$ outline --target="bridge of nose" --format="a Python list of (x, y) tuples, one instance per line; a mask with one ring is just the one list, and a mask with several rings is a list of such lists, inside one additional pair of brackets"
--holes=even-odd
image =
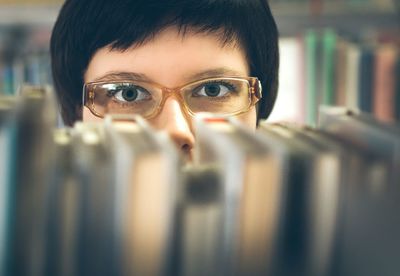
[(181, 104), (177, 97), (173, 96), (167, 98), (160, 112), (151, 122), (155, 128), (164, 130), (168, 133), (179, 149), (180, 149), (186, 152), (190, 151), (194, 146), (194, 137), (192, 123), (192, 119)]

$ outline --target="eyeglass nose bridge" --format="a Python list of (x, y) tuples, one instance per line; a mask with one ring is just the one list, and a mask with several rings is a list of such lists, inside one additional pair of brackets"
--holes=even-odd
[(152, 117), (157, 116), (161, 111), (164, 107), (166, 100), (171, 97), (175, 98), (180, 106), (181, 109), (184, 113), (187, 118), (188, 118), (193, 115), (192, 113), (185, 102), (184, 98), (181, 93), (181, 88), (174, 88), (162, 87), (161, 89), (162, 97), (161, 101), (155, 113)]
[(179, 93), (181, 89), (179, 88), (174, 88), (162, 87), (161, 89), (163, 94), (163, 98), (167, 98), (171, 96), (171, 95), (178, 94), (179, 94)]

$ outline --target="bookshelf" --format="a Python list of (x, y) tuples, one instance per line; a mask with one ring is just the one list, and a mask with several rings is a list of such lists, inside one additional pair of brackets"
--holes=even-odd
[(32, 0), (28, 1), (16, 0), (0, 0), (0, 93), (5, 94), (15, 94), (22, 83), (29, 83), (39, 85), (52, 83), (50, 68), (49, 43), (52, 27), (56, 19), (61, 5), (63, 1), (57, 0)]
[[(276, 104), (270, 117), (271, 121), (293, 121), (315, 125), (318, 119), (316, 115), (319, 104), (340, 105), (345, 105), (350, 108), (375, 114), (382, 119), (388, 121), (399, 120), (398, 116), (400, 108), (396, 96), (399, 92), (399, 84), (393, 84), (394, 89), (390, 91), (381, 85), (379, 93), (375, 91), (369, 91), (370, 95), (366, 98), (364, 91), (368, 86), (359, 80), (371, 78), (374, 82), (369, 83), (375, 88), (376, 83), (398, 83), (398, 54), (392, 54), (395, 61), (389, 62), (391, 65), (384, 66), (391, 77), (385, 80), (379, 79), (375, 65), (383, 62), (376, 62), (382, 55), (378, 53), (381, 48), (395, 48), (394, 52), (399, 52), (400, 40), (400, 25), (399, 6), (396, 1), (388, 0), (381, 1), (375, 0), (358, 1), (328, 0), (323, 1), (317, 0), (306, 1), (270, 0), (271, 10), (276, 20), (280, 36), (281, 59), (280, 88)], [(383, 101), (397, 102), (397, 107), (392, 107), (397, 116), (380, 116), (375, 107), (383, 104), (375, 104), (376, 95), (388, 94)], [(372, 50), (373, 61), (372, 68), (365, 69), (365, 65), (361, 66), (368, 51)], [(334, 95), (326, 95), (326, 89), (333, 90), (333, 94), (340, 94), (349, 100), (336, 100)], [(358, 103), (368, 102), (370, 109)], [(345, 61), (341, 63), (340, 55), (345, 56)], [(323, 100), (328, 97), (334, 98), (330, 101)]]
[(55, 21), (62, 3), (65, 2), (62, 0), (0, 0), (0, 26), (17, 24), (36, 25), (51, 27)]
[(58, 14), (60, 8), (60, 4), (43, 5), (45, 4), (36, 5), (30, 4), (18, 5), (14, 4), (12, 5), (8, 5), (0, 4), (0, 27), (10, 26), (18, 24), (40, 26), (50, 28), (55, 21)]
[[(321, 125), (316, 129), (286, 124), (261, 123), (256, 132), (247, 129), (233, 119), (195, 120), (197, 162), (183, 167), (177, 150), (165, 134), (152, 130), (144, 121), (129, 117), (114, 116), (98, 122), (83, 122), (71, 128), (54, 129), (56, 107), (48, 90), (26, 87), (20, 97), (21, 105), (13, 106), (11, 102), (0, 98), (0, 163), (0, 199), (0, 268), (11, 272), (3, 275), (27, 275), (36, 268), (37, 275), (309, 275), (399, 275), (400, 269), (398, 258), (400, 249), (398, 212), (400, 205), (398, 185), (400, 162), (400, 128), (390, 127), (363, 115), (335, 109), (323, 111)], [(41, 263), (31, 262), (42, 251)]]
[(334, 10), (315, 15), (302, 9), (297, 13), (278, 9), (275, 17), (277, 22), (280, 33), (282, 36), (293, 35), (308, 28), (314, 28), (331, 27), (351, 33), (356, 34), (361, 30), (392, 28), (396, 28), (399, 29), (400, 24), (400, 20), (397, 14), (392, 10), (369, 10), (371, 9), (356, 11), (342, 10)]

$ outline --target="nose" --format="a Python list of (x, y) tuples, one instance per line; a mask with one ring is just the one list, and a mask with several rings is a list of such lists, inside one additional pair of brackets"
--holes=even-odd
[(154, 118), (149, 122), (157, 129), (165, 130), (170, 136), (178, 148), (187, 158), (191, 158), (191, 151), (193, 148), (195, 139), (192, 130), (192, 124), (191, 120), (187, 114), (183, 110), (177, 99), (173, 97), (169, 97), (166, 101), (160, 113)]

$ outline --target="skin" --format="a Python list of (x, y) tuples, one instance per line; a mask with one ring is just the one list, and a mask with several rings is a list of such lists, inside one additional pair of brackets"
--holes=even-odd
[[(192, 81), (207, 77), (232, 76), (249, 76), (249, 68), (244, 51), (235, 44), (222, 46), (217, 34), (200, 34), (189, 31), (182, 35), (174, 26), (164, 30), (153, 39), (140, 46), (135, 46), (125, 51), (112, 50), (107, 46), (97, 51), (91, 60), (84, 75), (84, 81), (89, 82), (101, 80), (106, 80), (111, 73), (134, 73), (144, 75), (143, 77), (169, 88), (175, 88)], [(178, 148), (187, 156), (192, 156), (195, 140), (193, 129), (193, 118), (183, 110), (175, 97), (168, 97), (160, 113), (148, 121), (155, 129), (166, 130)], [(256, 129), (256, 110), (254, 106), (247, 112), (236, 116), (242, 123), (252, 129)], [(83, 113), (83, 121), (97, 121), (102, 119), (95, 116), (84, 106)]]

